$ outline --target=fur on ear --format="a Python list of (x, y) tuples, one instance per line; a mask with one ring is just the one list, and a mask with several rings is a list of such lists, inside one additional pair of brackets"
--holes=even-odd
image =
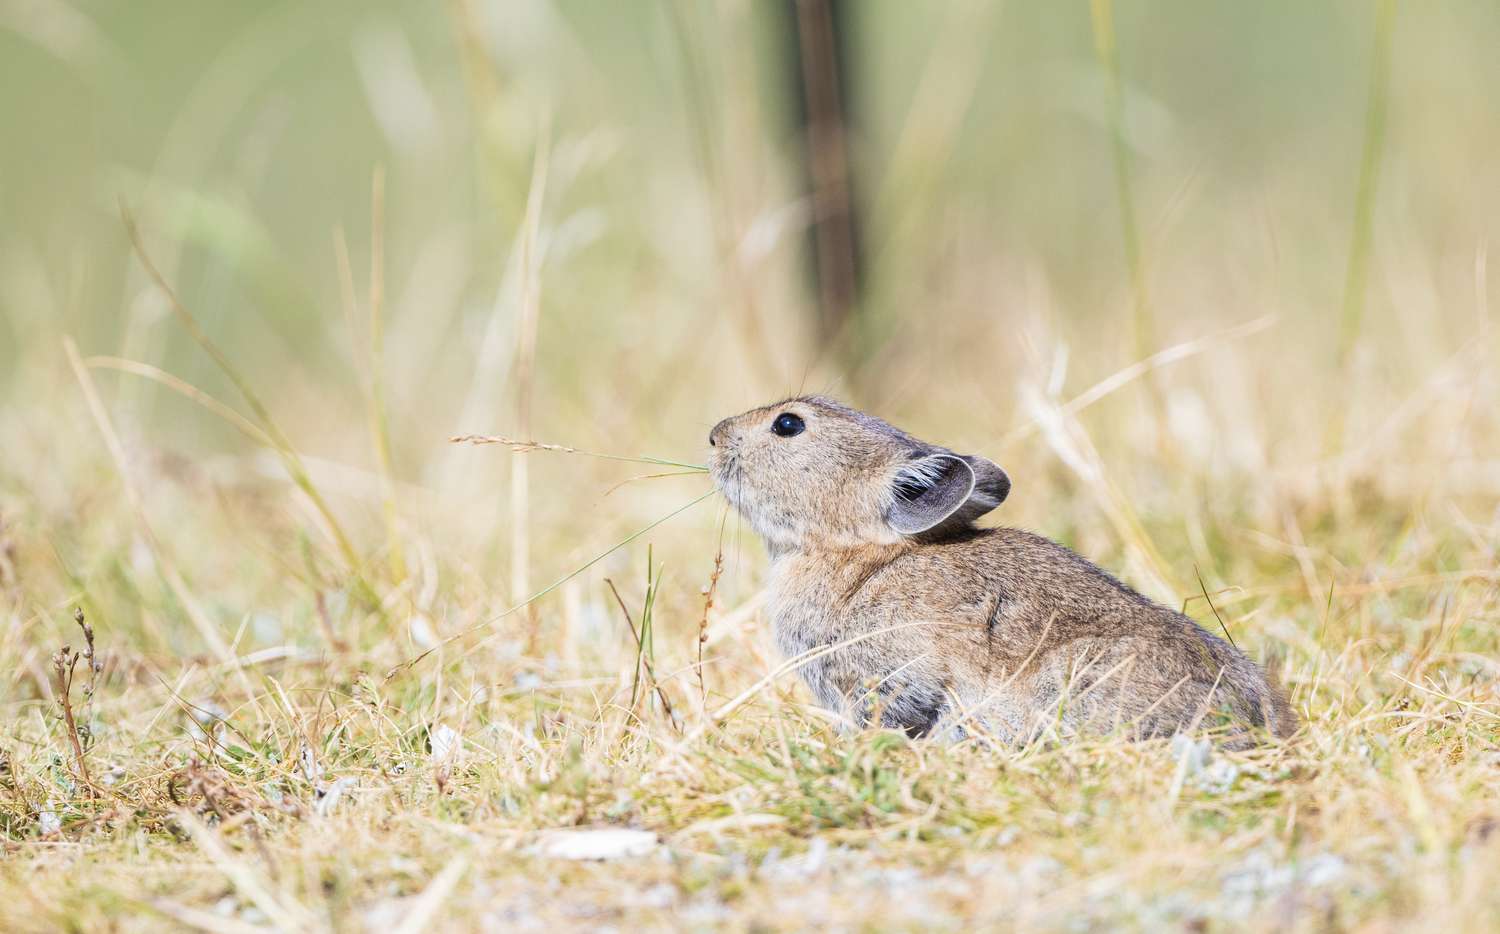
[(991, 461), (977, 456), (962, 456), (946, 452), (939, 452), (911, 460), (898, 468), (892, 482), (893, 500), (886, 517), (889, 525), (902, 535), (918, 535), (944, 525), (965, 525), (997, 507), (1008, 495), (1010, 482), (1004, 471)]
[(975, 473), (966, 461), (954, 455), (939, 453), (911, 460), (899, 467), (893, 480), (893, 500), (886, 519), (893, 529), (905, 535), (919, 534), (938, 526), (961, 508), (975, 489), (976, 481)]

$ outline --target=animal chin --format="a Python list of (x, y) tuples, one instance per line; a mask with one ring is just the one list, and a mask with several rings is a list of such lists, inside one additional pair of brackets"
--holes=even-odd
[(742, 495), (741, 484), (738, 477), (737, 465), (732, 457), (715, 458), (710, 465), (710, 475), (716, 487), (736, 509), (741, 509)]
[(761, 536), (773, 553), (790, 550), (799, 539), (799, 530), (792, 524), (765, 507), (754, 487), (747, 484), (737, 464), (730, 460), (716, 463), (711, 473), (717, 488), (729, 503), (750, 525)]

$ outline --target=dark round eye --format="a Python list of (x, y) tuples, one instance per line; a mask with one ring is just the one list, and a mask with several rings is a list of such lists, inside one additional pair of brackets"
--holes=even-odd
[(776, 417), (772, 424), (771, 429), (773, 433), (781, 437), (791, 437), (802, 433), (806, 427), (803, 418), (791, 413), (782, 413)]

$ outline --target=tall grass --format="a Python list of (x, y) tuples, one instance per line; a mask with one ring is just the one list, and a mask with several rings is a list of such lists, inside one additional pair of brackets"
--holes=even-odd
[(1107, 100), (1107, 118), (1125, 264), (1129, 274), (1133, 304), (1134, 355), (1138, 359), (1145, 359), (1155, 348), (1155, 334), (1146, 269), (1131, 172), (1130, 145), (1127, 138), (1126, 113), (1126, 91), (1115, 26), (1112, 0), (1091, 0), (1090, 7), (1096, 56), (1106, 76)]
[(1342, 310), (1340, 321), (1339, 358), (1341, 365), (1346, 362), (1362, 329), (1366, 297), (1368, 269), (1373, 232), (1373, 212), (1383, 154), (1388, 105), (1392, 47), (1396, 6), (1394, 0), (1381, 0), (1377, 8), (1370, 68), (1370, 86), (1360, 161)]

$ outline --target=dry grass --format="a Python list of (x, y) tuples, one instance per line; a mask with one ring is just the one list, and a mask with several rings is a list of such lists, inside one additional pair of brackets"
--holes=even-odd
[[(338, 563), (338, 545), (275, 505), (296, 488), (262, 480), (212, 481), (194, 467), (150, 457), (131, 466), (186, 582), (231, 635), (228, 660), (181, 650), (192, 625), (140, 525), (120, 503), (95, 436), (81, 429), (57, 468), (80, 508), (52, 513), (40, 499), (9, 502), (4, 529), (8, 719), (1, 818), (9, 869), (0, 885), (0, 925), (8, 929), (176, 923), (213, 930), (385, 927), (425, 917), (454, 928), (717, 926), (736, 928), (1217, 924), (1312, 928), (1410, 923), (1450, 930), (1493, 927), (1500, 915), (1493, 879), (1500, 870), (1500, 713), (1494, 520), (1472, 519), (1432, 481), (1417, 496), (1348, 468), (1338, 480), (1276, 479), (1228, 507), (1224, 486), (1199, 475), (1215, 500), (1166, 515), (1159, 504), (1118, 527), (1116, 563), (1192, 567), (1186, 546), (1164, 531), (1188, 517), (1212, 553), (1213, 609), (1198, 595), (1187, 607), (1212, 623), (1215, 612), (1257, 657), (1270, 657), (1308, 723), (1298, 742), (1245, 754), (1210, 753), (1189, 744), (1108, 742), (1002, 749), (982, 737), (954, 746), (879, 732), (840, 736), (787, 676), (754, 685), (780, 661), (768, 656), (753, 586), (759, 555), (730, 541), (728, 585), (708, 611), (699, 694), (698, 633), (714, 562), (717, 512), (706, 505), (654, 533), (672, 570), (644, 584), (644, 552), (631, 543), (537, 602), (539, 644), (463, 552), (405, 512), (409, 574), (396, 584), (374, 553), (364, 573), (380, 596), (366, 603)], [(546, 830), (606, 826), (641, 828), (660, 837), (651, 852), (597, 864), (542, 856)], [(72, 605), (85, 607), (97, 641), (98, 689), (84, 697), (78, 677), (66, 705), (49, 659), (63, 641), (77, 641)], [(1030, 446), (1030, 456), (1098, 468), (1082, 426), (1053, 404), (1060, 450)], [(1065, 475), (1019, 487), (1030, 497), (1110, 498), (1109, 483), (1068, 493)], [(1279, 502), (1278, 525), (1246, 520), (1239, 510), (1267, 495)], [(97, 541), (82, 568), (63, 559), (61, 541)], [(537, 528), (538, 545), (562, 561), (574, 550)], [(568, 458), (527, 444), (501, 457)], [(1046, 476), (1022, 456), (1017, 478)], [(74, 761), (72, 718), (88, 765)], [(1138, 551), (1129, 529), (1162, 546)]]
[[(1317, 117), (1240, 90), (1256, 62), (1195, 94), (1201, 71), (1240, 55), (1241, 32), (1183, 13), (1184, 40), (1109, 2), (1054, 15), (1041, 5), (959, 6), (924, 40), (897, 3), (865, 22), (871, 98), (896, 100), (856, 153), (873, 184), (865, 319), (847, 373), (808, 341), (800, 253), (806, 215), (759, 94), (745, 4), (676, 4), (657, 21), (620, 23), (608, 4), (497, 24), (479, 4), (455, 3), (438, 29), (390, 10), (341, 32), (294, 4), (229, 46), (214, 80), (161, 81), (198, 89), (179, 116), (139, 115), (166, 143), (157, 165), (102, 165), (89, 182), (34, 189), (131, 192), (151, 273), (97, 206), (58, 208), (63, 236), (0, 234), (0, 930), (378, 930), (1092, 928), (1497, 930), (1500, 921), (1500, 396), (1487, 245), (1500, 239), (1492, 103), (1450, 90), (1494, 85), (1493, 24), (1448, 13), (1385, 15), (1392, 80), (1370, 82), (1373, 23), (1302, 46), (1278, 31)], [(1237, 754), (1182, 741), (947, 745), (878, 731), (841, 735), (770, 647), (758, 594), (765, 558), (694, 467), (715, 419), (799, 388), (843, 394), (925, 437), (997, 459), (1017, 483), (998, 520), (1054, 536), (1231, 637), (1284, 681), (1307, 726), (1293, 743)], [(619, 860), (566, 859), (579, 828), (640, 830)], [(380, 144), (319, 136), (329, 117), (375, 107)], [(383, 65), (323, 83), (351, 46)], [(275, 54), (306, 33), (318, 60), (283, 69)], [(330, 164), (350, 174), (344, 200), (315, 181)], [(67, 60), (109, 94), (114, 73)]]

